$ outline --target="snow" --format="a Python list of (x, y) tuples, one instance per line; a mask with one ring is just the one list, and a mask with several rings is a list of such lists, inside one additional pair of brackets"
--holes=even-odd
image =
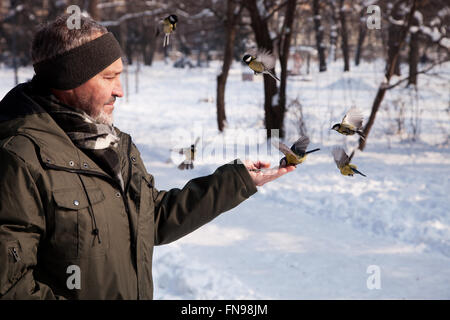
[(450, 49), (450, 38), (442, 38), (439, 42), (440, 45), (447, 48), (448, 49)]
[[(363, 62), (344, 74), (341, 61), (328, 64), (328, 72), (318, 73), (316, 65), (312, 64), (308, 82), (298, 76), (288, 78), (287, 89), (288, 103), (298, 96), (311, 142), (309, 148), (321, 148), (294, 171), (258, 189), (257, 193), (245, 202), (180, 240), (168, 245), (156, 247), (154, 253), (155, 299), (450, 299), (450, 149), (448, 145), (450, 127), (449, 92), (450, 62), (434, 69), (441, 77), (419, 75), (418, 91), (397, 87), (387, 92), (364, 152), (357, 151), (352, 161), (367, 177), (345, 177), (340, 174), (330, 154), (332, 146), (341, 145), (349, 152), (357, 145), (357, 136), (345, 137), (328, 129), (340, 120), (351, 106), (357, 106), (367, 120), (379, 84), (383, 79), (384, 64), (381, 60), (370, 63)], [(214, 60), (209, 68), (177, 69), (158, 61), (151, 67), (141, 66), (139, 94), (134, 91), (134, 66), (129, 66), (129, 100), (121, 99), (116, 102), (115, 123), (120, 129), (131, 134), (140, 151), (148, 171), (154, 175), (157, 188), (162, 190), (176, 187), (181, 188), (190, 179), (212, 173), (219, 166), (235, 158), (270, 161), (275, 167), (282, 155), (275, 149), (265, 149), (263, 75), (256, 76), (253, 82), (242, 82), (241, 77), (247, 67), (235, 62), (230, 71), (226, 92), (227, 130), (221, 134), (217, 132), (215, 99), (216, 77), (222, 65)], [(179, 171), (176, 166), (180, 160), (170, 152), (170, 148), (188, 145), (201, 136), (194, 171)], [(291, 111), (285, 117), (287, 145), (298, 139), (297, 120)], [(13, 87), (14, 76), (11, 69), (0, 68), (0, 98)], [(367, 282), (374, 265), (380, 269), (381, 289), (368, 289)], [(20, 68), (19, 73), (20, 82), (32, 77), (32, 68)], [(398, 123), (404, 120), (403, 132), (395, 134)], [(418, 126), (419, 136), (413, 137), (414, 125)], [(399, 117), (402, 105), (404, 118)]]
[(430, 27), (425, 26), (421, 26), (420, 28), (421, 32), (427, 35), (431, 38), (432, 41), (437, 42), (442, 36), (437, 27), (430, 28)]

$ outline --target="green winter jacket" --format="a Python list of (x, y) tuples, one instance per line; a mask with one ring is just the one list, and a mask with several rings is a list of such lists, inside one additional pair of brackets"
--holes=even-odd
[[(4, 299), (153, 299), (152, 256), (154, 245), (167, 244), (182, 237), (242, 202), (257, 191), (248, 171), (243, 164), (227, 164), (220, 167), (211, 175), (190, 180), (182, 189), (159, 191), (155, 188), (153, 177), (147, 172), (136, 146), (132, 142), (130, 136), (119, 131), (120, 143), (120, 161), (125, 184), (125, 191), (121, 191), (119, 184), (77, 147), (48, 114), (32, 97), (30, 82), (14, 87), (0, 102), (0, 297)], [(73, 275), (78, 276), (80, 287), (74, 287)], [(93, 232), (95, 225), (98, 233)]]

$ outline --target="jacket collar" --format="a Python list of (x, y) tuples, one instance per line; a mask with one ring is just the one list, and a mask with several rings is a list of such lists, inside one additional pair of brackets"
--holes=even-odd
[[(91, 171), (98, 174), (107, 175), (99, 166), (77, 147), (73, 143), (66, 133), (62, 130), (48, 113), (39, 104), (33, 97), (32, 88), (32, 83), (28, 82), (17, 86), (6, 95), (0, 103), (0, 139), (16, 135), (22, 135), (28, 137), (37, 145), (38, 149), (37, 153), (42, 163), (48, 167), (57, 168), (64, 170), (73, 171), (77, 170), (84, 171)], [(118, 133), (122, 136), (121, 131), (115, 128)]]

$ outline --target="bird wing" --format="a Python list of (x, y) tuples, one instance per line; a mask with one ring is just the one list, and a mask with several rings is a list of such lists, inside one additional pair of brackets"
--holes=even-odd
[(348, 159), (349, 164), (350, 163), (352, 158), (353, 158), (354, 154), (355, 154), (355, 150), (353, 150)]
[(339, 169), (349, 163), (349, 158), (342, 147), (334, 147), (332, 150), (332, 154), (334, 158), (336, 164)]
[(342, 123), (342, 124), (351, 125), (349, 126), (356, 128), (354, 129), (358, 129), (362, 127), (363, 120), (363, 116), (359, 109), (355, 107), (352, 107), (346, 114), (343, 118)]
[(258, 51), (256, 55), (256, 59), (261, 62), (264, 66), (266, 70), (270, 70), (274, 68), (276, 63), (276, 59), (275, 58), (268, 50), (263, 49)]
[(183, 154), (187, 153), (187, 151), (190, 151), (190, 148), (172, 148), (169, 150), (179, 153), (181, 155), (185, 155)]
[(297, 158), (297, 155), (290, 149), (285, 144), (278, 140), (273, 140), (272, 143), (275, 147), (281, 151), (286, 157), (289, 155), (291, 155)]
[(302, 136), (291, 146), (291, 150), (296, 154), (300, 156), (303, 156), (305, 153), (306, 149), (310, 142), (309, 138), (306, 136)]

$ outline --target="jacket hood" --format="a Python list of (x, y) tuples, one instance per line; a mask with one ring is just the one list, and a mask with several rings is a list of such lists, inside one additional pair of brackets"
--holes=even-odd
[(62, 132), (58, 132), (56, 123), (53, 120), (43, 107), (32, 98), (34, 94), (32, 81), (18, 85), (6, 94), (6, 95), (0, 102), (0, 139), (4, 139), (21, 133), (26, 133), (33, 135), (39, 132), (45, 132), (60, 136)]

